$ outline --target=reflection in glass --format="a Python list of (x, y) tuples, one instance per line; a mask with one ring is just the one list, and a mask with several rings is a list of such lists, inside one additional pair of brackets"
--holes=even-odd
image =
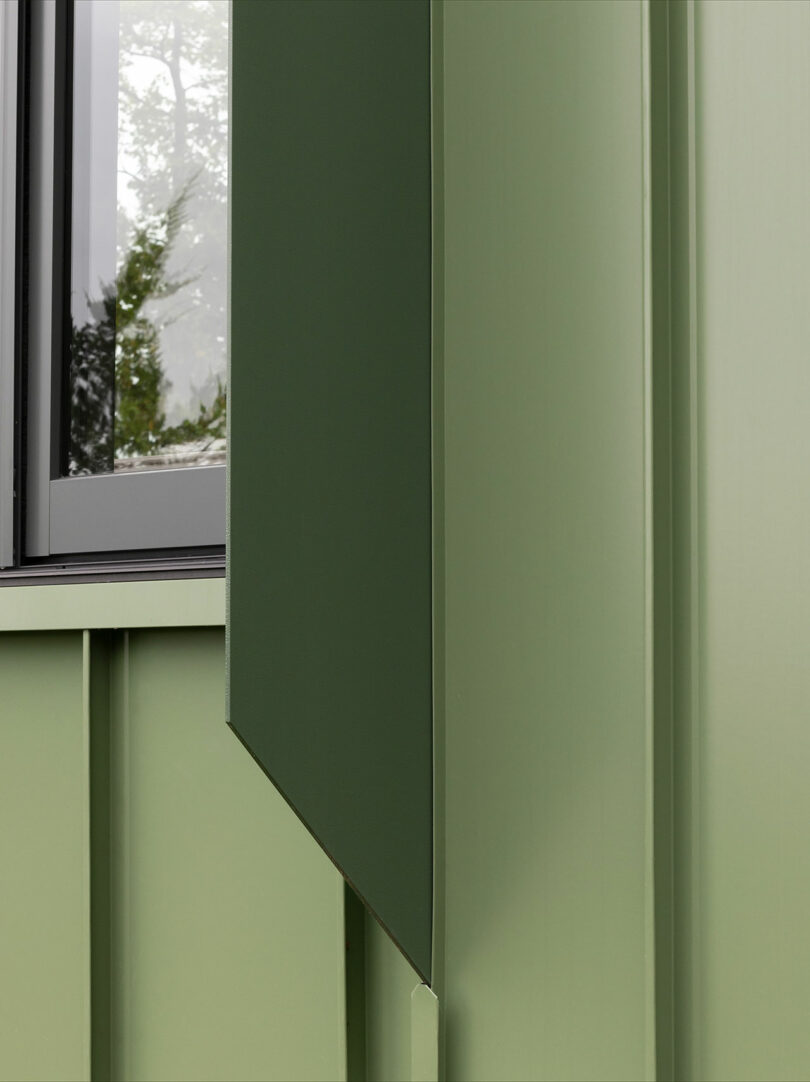
[(70, 327), (69, 430), (67, 471), (70, 475), (222, 463), (225, 456), (228, 143), (228, 0), (74, 0)]

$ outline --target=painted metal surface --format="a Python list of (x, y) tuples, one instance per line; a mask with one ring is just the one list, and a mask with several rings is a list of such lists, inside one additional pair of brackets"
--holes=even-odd
[(28, 201), (30, 208), (28, 242), (31, 273), (27, 293), (27, 359), (26, 476), (38, 479), (26, 494), (26, 513), (24, 547), (28, 557), (46, 556), (49, 552), (51, 398), (49, 392), (52, 361), (51, 327), (54, 302), (54, 167), (56, 140), (54, 109), (55, 94), (54, 59), (56, 52), (56, 24), (57, 8), (55, 0), (45, 0), (40, 4), (30, 4), (31, 38), (29, 114), (36, 135), (29, 147)]
[(411, 1082), (439, 1082), (439, 1000), (427, 985), (420, 983), (413, 990), (411, 996), (411, 1057), (410, 1076)]
[(0, 589), (0, 631), (21, 631), (161, 627), (219, 626), (225, 623), (225, 579), (211, 578), (99, 583), (14, 586)]
[(7, 635), (0, 637), (0, 890), (0, 1076), (4, 1081), (88, 1079), (90, 1067), (89, 803), (87, 780), (87, 732), (83, 701), (83, 638), (81, 634)]
[(106, 1079), (344, 1079), (346, 1063), (344, 977), (343, 881), (279, 795), (262, 777), (224, 723), (224, 637), (221, 628), (0, 635), (0, 792), (2, 881), (0, 885), (0, 1079), (90, 1079)]
[(437, 989), (446, 1019), (446, 1077), (453, 1079), (640, 1079), (655, 1073), (651, 781), (651, 570), (647, 150), (647, 36), (643, 3), (450, 3), (443, 6), (443, 338), (445, 742), (443, 960), (437, 962)]
[(410, 1082), (413, 1034), (411, 996), (414, 988), (421, 984), (419, 976), (397, 949), (373, 917), (367, 914), (365, 924), (365, 963), (366, 1081), (371, 1082)]
[(221, 630), (128, 632), (113, 656), (111, 731), (111, 868), (112, 1074), (114, 1078), (341, 1079), (345, 1074), (342, 880), (224, 725), (224, 642)]
[(430, 141), (429, 8), (426, 1), (373, 4), (357, 1), (257, 4), (240, 1), (233, 10), (232, 325), (230, 391), (230, 724), (422, 974), (431, 971), (432, 815), (430, 424)]
[(56, 554), (189, 547), (200, 545), (222, 545), (225, 541), (225, 468), (221, 466), (136, 471), (81, 477), (64, 477), (49, 481), (50, 502), (49, 551)]
[(810, 423), (810, 156), (806, 134), (810, 109), (810, 4), (774, 3), (691, 4), (681, 13), (682, 131), (677, 178), (686, 205), (684, 250), (680, 253), (681, 303), (675, 314), (680, 352), (674, 359), (685, 376), (676, 419), (682, 443), (679, 595), (684, 596), (676, 657), (678, 664), (676, 902), (681, 914), (677, 929), (677, 1076), (704, 1079), (799, 1079), (810, 1071), (810, 941), (805, 933), (810, 899), (810, 792), (807, 781), (810, 759), (808, 635), (810, 624), (810, 507), (806, 498)]
[[(806, 1024), (810, 966), (803, 931), (810, 893), (807, 853), (807, 670), (804, 648), (810, 615), (803, 449), (806, 445), (810, 156), (797, 133), (810, 113), (810, 7), (805, 4), (671, 4), (672, 22), (647, 21), (644, 3), (437, 5), (433, 176), (442, 189), (435, 259), (435, 590), (439, 888), (434, 982), (446, 1020), (446, 1078), (805, 1078), (810, 1057)], [(223, 640), (220, 630), (104, 631), (139, 624), (222, 623), (222, 581), (26, 588), (0, 591), (0, 628), (79, 630), (0, 635), (0, 818), (14, 828), (0, 832), (0, 1078), (73, 1078), (102, 1077), (343, 1078), (347, 1058), (342, 883), (314, 842), (223, 726)], [(385, 1080), (427, 1077), (412, 994), (430, 995), (379, 924), (366, 915), (362, 965), (363, 1062), (352, 1077)], [(272, 525), (273, 509), (244, 492), (244, 523)], [(652, 826), (655, 830), (656, 973), (652, 948)], [(268, 637), (257, 623), (252, 671), (267, 657)], [(656, 760), (651, 760), (651, 705), (655, 708)]]

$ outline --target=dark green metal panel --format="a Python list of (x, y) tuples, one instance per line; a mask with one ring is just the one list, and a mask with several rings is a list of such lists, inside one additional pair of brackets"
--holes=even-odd
[(427, 2), (263, 2), (236, 0), (233, 23), (231, 446), (230, 451), (230, 724), (419, 971), (429, 976), (431, 950), (432, 820), (430, 421), (430, 166), (429, 6)]

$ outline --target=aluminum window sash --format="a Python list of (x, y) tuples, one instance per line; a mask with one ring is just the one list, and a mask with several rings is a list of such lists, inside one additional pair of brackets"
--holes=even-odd
[(57, 479), (50, 482), (50, 553), (54, 554), (190, 547), (225, 544), (225, 466), (207, 466)]
[(59, 374), (65, 361), (56, 323), (62, 301), (60, 283), (64, 277), (58, 235), (63, 226), (55, 209), (65, 202), (57, 188), (57, 122), (55, 105), (57, 77), (57, 9), (54, 0), (45, 0), (32, 8), (30, 234), (29, 330), (25, 553), (26, 557), (223, 545), (225, 541), (225, 466), (208, 466), (66, 478), (58, 476), (57, 438)]
[(29, 181), (29, 264), (28, 301), (29, 310), (27, 376), (28, 381), (25, 486), (25, 556), (40, 557), (49, 555), (49, 536), (53, 375), (52, 325), (54, 301), (54, 201), (56, 11), (55, 0), (44, 0), (31, 8), (30, 154)]
[(17, 84), (18, 74), (18, 0), (7, 0), (0, 7), (0, 568), (11, 567), (14, 561), (14, 444), (16, 265)]

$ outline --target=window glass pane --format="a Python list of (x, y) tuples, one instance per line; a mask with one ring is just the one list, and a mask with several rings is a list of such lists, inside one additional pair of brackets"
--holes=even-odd
[(76, 0), (74, 7), (73, 90), (70, 220), (69, 370), (64, 472), (70, 475), (222, 463), (225, 452), (228, 147), (229, 0)]

